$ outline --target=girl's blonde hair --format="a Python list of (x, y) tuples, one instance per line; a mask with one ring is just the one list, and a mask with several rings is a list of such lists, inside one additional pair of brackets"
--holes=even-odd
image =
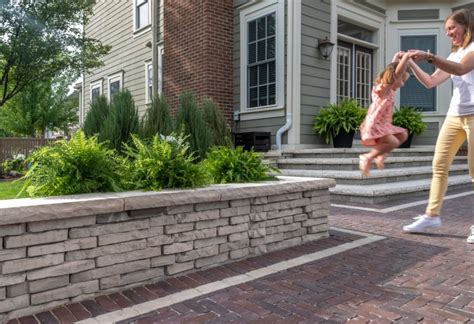
[[(463, 41), (462, 48), (466, 48), (473, 40), (474, 30), (474, 20), (473, 16), (470, 11), (471, 10), (465, 9), (461, 9), (453, 12), (446, 18), (445, 23), (449, 20), (452, 20), (458, 24), (462, 25), (467, 30), (463, 36)], [(452, 48), (453, 52), (458, 50), (458, 46), (453, 45)]]
[(393, 63), (389, 63), (383, 71), (379, 73), (375, 81), (376, 85), (381, 83), (386, 84), (391, 84), (395, 82), (395, 72), (398, 65), (398, 62), (391, 62)]

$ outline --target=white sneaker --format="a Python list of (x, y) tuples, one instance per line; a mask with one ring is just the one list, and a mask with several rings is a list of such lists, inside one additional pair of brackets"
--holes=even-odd
[(441, 221), (440, 217), (430, 217), (426, 215), (421, 215), (416, 217), (415, 216), (416, 221), (411, 224), (407, 225), (403, 227), (403, 231), (413, 233), (421, 233), (425, 231), (426, 229), (431, 228), (436, 228), (440, 226), (441, 226)]
[(474, 243), (474, 226), (471, 226), (471, 233), (469, 237), (468, 237), (466, 241), (469, 243)]

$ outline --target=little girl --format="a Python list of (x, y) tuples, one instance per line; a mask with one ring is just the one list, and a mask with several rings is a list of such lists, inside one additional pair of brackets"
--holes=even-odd
[(408, 53), (398, 52), (394, 57), (391, 63), (377, 76), (372, 92), (372, 103), (369, 108), (365, 119), (360, 128), (362, 144), (372, 148), (371, 152), (359, 156), (359, 168), (364, 176), (368, 176), (369, 174), (372, 161), (375, 160), (378, 169), (384, 169), (384, 163), (385, 155), (404, 142), (408, 136), (408, 130), (392, 125), (392, 118), (393, 112), (395, 91), (404, 85), (409, 76), (406, 71), (409, 58)]

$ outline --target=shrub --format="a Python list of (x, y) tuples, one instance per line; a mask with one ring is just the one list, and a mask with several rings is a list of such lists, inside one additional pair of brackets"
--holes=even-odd
[(143, 138), (151, 138), (157, 134), (169, 135), (173, 130), (173, 122), (170, 115), (168, 104), (164, 95), (156, 96), (153, 98), (150, 106), (147, 110), (141, 121), (140, 134)]
[(116, 173), (117, 166), (115, 157), (115, 152), (104, 147), (103, 144), (98, 143), (96, 135), (86, 139), (85, 134), (80, 129), (69, 141), (65, 140), (58, 141), (54, 145), (42, 147), (34, 152), (27, 158), (27, 162), (31, 163), (31, 167), (24, 176), (25, 182), (20, 193), (26, 190), (31, 197), (47, 196), (97, 192), (102, 192), (119, 191), (118, 176)]
[(104, 123), (103, 130), (100, 131), (99, 136), (99, 140), (102, 142), (107, 142), (108, 147), (121, 152), (124, 144), (131, 142), (131, 135), (139, 132), (139, 122), (138, 113), (131, 94), (128, 90), (118, 92), (114, 95), (110, 109), (110, 113)]
[(198, 107), (193, 93), (187, 92), (180, 96), (180, 105), (177, 118), (177, 128), (178, 132), (183, 134), (189, 138), (190, 146), (191, 151), (196, 153), (199, 160), (203, 160), (212, 144), (212, 133), (204, 119), (202, 111)]
[(234, 149), (223, 146), (221, 147), (216, 147), (210, 151), (207, 158), (204, 162), (205, 167), (211, 174), (214, 183), (239, 183), (275, 179), (273, 173), (278, 172), (277, 169), (263, 163), (263, 155), (252, 151), (244, 151), (242, 147), (238, 147)]
[(110, 110), (108, 102), (106, 96), (100, 96), (92, 102), (91, 107), (88, 113), (84, 122), (83, 129), (86, 136), (92, 136), (100, 133), (103, 128), (104, 123), (108, 116)]
[(210, 98), (206, 98), (202, 103), (202, 109), (205, 120), (209, 128), (212, 132), (213, 138), (212, 144), (218, 146), (229, 146), (232, 144), (231, 137), (231, 132), (226, 120), (222, 114), (217, 104)]
[(26, 168), (26, 159), (25, 155), (20, 153), (15, 155), (10, 159), (5, 160), (1, 165), (3, 172), (8, 173), (12, 172), (12, 171), (20, 173), (20, 174), (24, 172)]
[(208, 184), (208, 175), (203, 168), (201, 164), (194, 163), (195, 158), (189, 151), (189, 145), (184, 137), (173, 135), (168, 136), (156, 135), (149, 141), (140, 140), (137, 136), (132, 136), (133, 146), (125, 146), (125, 156), (122, 161), (121, 172), (125, 188), (132, 189), (159, 190), (163, 188), (187, 188), (201, 186)]

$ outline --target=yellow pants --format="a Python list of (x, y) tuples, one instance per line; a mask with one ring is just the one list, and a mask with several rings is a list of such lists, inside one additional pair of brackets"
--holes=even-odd
[(438, 136), (435, 151), (433, 162), (433, 176), (431, 184), (428, 206), (425, 212), (435, 215), (439, 215), (448, 184), (448, 180), (449, 170), (453, 160), (458, 150), (465, 140), (468, 139), (468, 156), (469, 174), (474, 180), (474, 115), (460, 117), (456, 116), (447, 116)]

